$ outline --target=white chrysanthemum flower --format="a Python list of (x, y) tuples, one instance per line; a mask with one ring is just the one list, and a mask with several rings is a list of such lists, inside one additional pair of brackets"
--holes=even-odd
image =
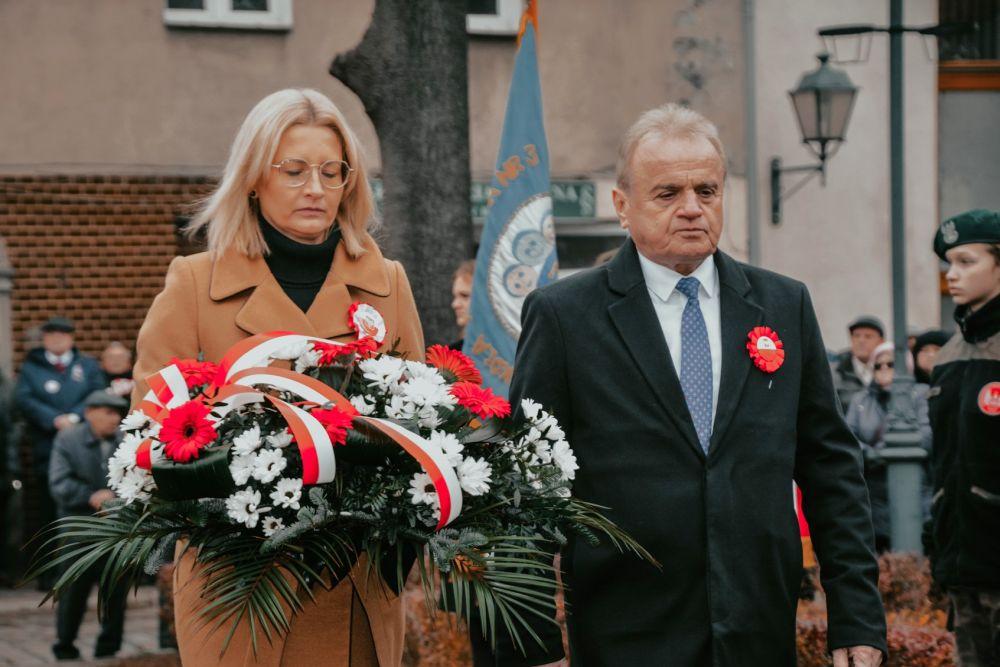
[(253, 528), (257, 525), (260, 513), (271, 510), (266, 507), (260, 507), (261, 497), (260, 492), (248, 487), (234, 493), (226, 499), (227, 514), (234, 522), (243, 524), (248, 528)]
[(404, 421), (413, 419), (417, 416), (418, 408), (413, 403), (408, 401), (403, 397), (399, 395), (393, 395), (387, 403), (385, 409), (387, 417), (394, 419), (404, 420)]
[(446, 384), (434, 382), (422, 377), (415, 377), (401, 385), (401, 397), (419, 406), (454, 405), (457, 401), (450, 393)]
[(575, 456), (568, 442), (562, 440), (555, 443), (552, 448), (552, 460), (559, 468), (563, 475), (564, 479), (571, 480), (575, 479), (575, 472), (579, 467)]
[(545, 437), (549, 440), (554, 443), (565, 439), (565, 433), (561, 427), (556, 424), (551, 426), (545, 434)]
[(231, 476), (236, 484), (241, 486), (247, 483), (252, 476), (255, 462), (255, 454), (246, 454), (244, 455), (237, 455), (232, 458), (229, 465), (229, 469)]
[(525, 418), (530, 421), (534, 421), (538, 417), (541, 406), (540, 404), (528, 398), (526, 398), (521, 400), (521, 406), (522, 412)]
[(115, 490), (117, 495), (128, 503), (138, 500), (142, 502), (148, 501), (151, 496), (151, 492), (155, 487), (155, 483), (151, 475), (145, 469), (134, 467), (124, 472)]
[(285, 448), (294, 440), (293, 436), (286, 429), (281, 431), (278, 431), (266, 436), (265, 440), (268, 445), (277, 448)]
[(360, 395), (353, 396), (349, 399), (351, 403), (358, 412), (360, 414), (364, 416), (369, 416), (374, 414), (376, 406), (374, 402), (369, 402), (366, 396)]
[(121, 481), (126, 472), (134, 468), (136, 463), (136, 453), (139, 446), (144, 440), (141, 436), (133, 433), (127, 433), (113, 454), (108, 460), (108, 478), (113, 491)]
[(389, 392), (397, 389), (405, 368), (404, 362), (398, 358), (387, 355), (374, 358), (366, 359), (358, 363), (358, 369), (362, 372), (362, 376), (367, 382), (368, 386), (384, 392)]
[(287, 461), (280, 449), (265, 449), (258, 452), (255, 456), (253, 467), (253, 477), (264, 484), (269, 483), (280, 475), (287, 465)]
[(542, 435), (540, 431), (535, 427), (531, 427), (528, 432), (524, 437), (525, 442), (534, 443), (538, 442), (542, 439)]
[(453, 434), (441, 431), (432, 431), (428, 439), (430, 443), (436, 446), (444, 453), (449, 465), (456, 468), (462, 461), (463, 446)]
[(412, 361), (405, 361), (406, 373), (411, 380), (418, 379), (426, 381), (438, 385), (446, 385), (447, 383), (445, 379), (435, 367), (420, 362)]
[(268, 515), (263, 518), (262, 527), (263, 534), (267, 537), (269, 537), (284, 527), (283, 521), (280, 517), (276, 517), (272, 515)]
[(144, 433), (145, 436), (149, 438), (158, 438), (162, 425), (157, 422), (153, 422), (150, 426)]
[(311, 348), (309, 348), (296, 358), (294, 366), (295, 371), (301, 373), (309, 369), (317, 366), (321, 355), (319, 352)]
[(439, 506), (439, 498), (432, 480), (428, 474), (424, 473), (415, 473), (410, 482), (410, 488), (408, 492), (411, 496), (411, 503), (415, 505), (425, 504), (437, 509)]
[(150, 421), (150, 417), (140, 410), (134, 410), (121, 420), (120, 429), (126, 432), (139, 430), (146, 426)]
[(461, 487), (468, 495), (478, 496), (488, 492), (491, 479), (492, 469), (485, 459), (477, 459), (467, 456), (459, 465), (456, 470)]
[(233, 441), (233, 450), (236, 455), (245, 455), (253, 453), (260, 447), (261, 441), (261, 433), (258, 424), (244, 431), (235, 437)]
[(305, 341), (295, 341), (286, 344), (270, 355), (272, 359), (279, 360), (296, 360), (308, 350), (308, 343)]
[(276, 506), (291, 509), (298, 510), (300, 506), (302, 483), (301, 479), (283, 478), (277, 481), (275, 490), (270, 493), (270, 497)]
[(422, 428), (433, 429), (438, 427), (443, 421), (436, 406), (424, 406), (417, 411), (417, 423)]
[(552, 445), (546, 440), (540, 440), (535, 442), (533, 446), (535, 454), (542, 463), (548, 464), (552, 462)]

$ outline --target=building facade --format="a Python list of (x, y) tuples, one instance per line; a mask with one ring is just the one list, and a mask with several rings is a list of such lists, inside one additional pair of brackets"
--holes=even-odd
[[(375, 0), (50, 0), (8, 0), (0, 5), (0, 54), (9, 65), (0, 74), (9, 101), (0, 107), (0, 230), (14, 268), (13, 329), (15, 359), (23, 353), (25, 336), (50, 313), (59, 312), (81, 320), (80, 344), (92, 352), (114, 338), (130, 343), (172, 255), (189, 250), (177, 234), (178, 224), (219, 173), (236, 129), (255, 102), (276, 89), (298, 86), (317, 88), (334, 99), (358, 134), (378, 177), (379, 141), (356, 95), (326, 72), (332, 59), (361, 41)], [(565, 270), (580, 268), (623, 238), (610, 204), (618, 142), (625, 129), (643, 110), (668, 101), (689, 104), (717, 122), (728, 151), (727, 214), (723, 250), (799, 279), (809, 285), (829, 347), (846, 345), (845, 324), (861, 311), (890, 319), (887, 39), (875, 36), (865, 61), (840, 65), (860, 89), (844, 144), (828, 164), (825, 186), (814, 180), (783, 202), (783, 222), (771, 225), (768, 168), (772, 156), (792, 165), (812, 160), (802, 145), (787, 93), (823, 48), (816, 29), (841, 23), (888, 23), (888, 3), (863, 0), (540, 0), (539, 60), (561, 260)], [(939, 92), (939, 64), (916, 36), (906, 42), (906, 206), (909, 310), (914, 327), (936, 326), (942, 318), (938, 263), (929, 246), (940, 215), (975, 206), (999, 207), (986, 175), (1000, 153), (961, 122), (968, 117), (996, 142), (994, 103)], [(480, 219), (500, 135), (514, 55), (519, 0), (476, 0), (469, 18), (470, 167), (474, 183), (470, 198), (473, 216)], [(936, 23), (938, 0), (907, 0), (906, 24)], [(975, 154), (974, 167), (961, 156)]]

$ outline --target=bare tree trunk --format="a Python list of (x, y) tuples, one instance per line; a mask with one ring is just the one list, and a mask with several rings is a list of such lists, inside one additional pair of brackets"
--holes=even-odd
[(381, 146), (384, 193), (382, 204), (387, 254), (403, 263), (412, 285), (428, 343), (443, 343), (456, 338), (455, 320), (450, 308), (451, 275), (459, 261), (472, 256), (472, 231), (470, 207), (467, 41), (464, 0), (376, 0), (372, 21), (359, 46), (334, 58), (329, 71), (359, 96), (375, 126)]

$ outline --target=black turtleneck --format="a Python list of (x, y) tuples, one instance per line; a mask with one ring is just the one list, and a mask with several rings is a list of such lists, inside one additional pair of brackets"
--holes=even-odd
[(970, 312), (969, 306), (960, 306), (956, 308), (954, 316), (961, 330), (964, 339), (970, 343), (982, 342), (1000, 331), (1000, 295), (992, 299), (974, 312)]
[(259, 216), (260, 229), (271, 252), (264, 257), (268, 267), (285, 293), (303, 312), (307, 312), (325, 281), (332, 265), (335, 250), (340, 238), (340, 229), (335, 227), (324, 241), (318, 244), (305, 244), (287, 237), (265, 220), (263, 216)]

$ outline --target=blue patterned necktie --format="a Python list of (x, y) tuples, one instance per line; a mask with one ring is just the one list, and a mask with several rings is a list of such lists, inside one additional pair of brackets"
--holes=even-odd
[(707, 329), (700, 306), (698, 295), (700, 283), (695, 277), (685, 277), (678, 282), (676, 289), (687, 298), (681, 321), (681, 367), (680, 380), (687, 406), (694, 422), (696, 431), (701, 448), (707, 455), (712, 429), (712, 411), (713, 389), (712, 362)]

